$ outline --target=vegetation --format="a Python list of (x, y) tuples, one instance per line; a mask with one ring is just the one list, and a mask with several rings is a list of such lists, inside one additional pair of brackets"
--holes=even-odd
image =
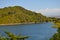
[(8, 36), (7, 37), (3, 36), (3, 38), (1, 35), (0, 40), (24, 40), (28, 38), (28, 36), (22, 36), (18, 35), (18, 36), (15, 35), (10, 32), (5, 31), (4, 34), (5, 32)]
[(57, 33), (54, 34), (52, 38), (49, 39), (51, 40), (60, 40), (60, 28), (58, 28)]
[(49, 18), (48, 22), (49, 21), (56, 23), (60, 23), (60, 18), (52, 17), (47, 17)]
[[(31, 23), (36, 23), (49, 22), (54, 22), (55, 24), (55, 26), (53, 27), (58, 28), (57, 33), (53, 35), (53, 37), (49, 39), (52, 40), (60, 40), (60, 18), (50, 17), (43, 16), (41, 13), (37, 13), (26, 9), (20, 6), (13, 6), (15, 7), (10, 7), (0, 8), (0, 26), (1, 24), (5, 25), (3, 24), (7, 25), (5, 24), (11, 25), (9, 24), (13, 25), (11, 24), (17, 24), (22, 23), (20, 24)], [(29, 37), (25, 36), (16, 36), (13, 34), (9, 32), (5, 32), (7, 31), (4, 32), (9, 36), (7, 37), (0, 37), (0, 40), (26, 40), (24, 39)]]
[(26, 9), (20, 6), (13, 6), (15, 7), (10, 7), (0, 8), (0, 24), (8, 24), (21, 23), (39, 23), (37, 22), (41, 23), (39, 22), (45, 22), (46, 20), (46, 23), (48, 18), (47, 17), (42, 15), (41, 13), (37, 13)]
[(53, 23), (55, 24), (54, 28), (58, 28), (57, 33), (54, 34), (52, 38), (49, 39), (52, 40), (60, 40), (60, 21), (58, 22)]

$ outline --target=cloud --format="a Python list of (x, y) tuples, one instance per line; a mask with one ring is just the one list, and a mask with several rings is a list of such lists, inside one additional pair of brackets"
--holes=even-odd
[(37, 12), (41, 12), (43, 15), (47, 16), (49, 16), (52, 17), (50, 16), (55, 17), (60, 17), (60, 9), (56, 8), (51, 9), (47, 8), (46, 9), (42, 9)]

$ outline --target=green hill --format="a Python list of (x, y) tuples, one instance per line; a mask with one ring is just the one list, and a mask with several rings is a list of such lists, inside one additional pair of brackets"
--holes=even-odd
[(0, 24), (7, 24), (20, 23), (33, 23), (44, 22), (45, 19), (48, 19), (40, 13), (37, 13), (26, 9), (20, 6), (13, 6), (15, 7), (10, 7), (0, 8)]

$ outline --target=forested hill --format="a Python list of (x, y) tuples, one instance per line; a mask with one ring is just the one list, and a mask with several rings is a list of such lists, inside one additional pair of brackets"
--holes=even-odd
[(43, 22), (43, 20), (48, 19), (40, 13), (37, 13), (26, 9), (20, 6), (12, 6), (14, 7), (10, 7), (0, 8), (0, 24), (9, 24), (13, 23), (11, 24), (16, 23), (28, 23), (35, 22), (35, 23), (39, 22)]

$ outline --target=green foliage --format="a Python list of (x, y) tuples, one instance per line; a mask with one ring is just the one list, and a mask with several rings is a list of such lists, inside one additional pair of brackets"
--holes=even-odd
[(49, 19), (50, 21), (55, 23), (58, 22), (60, 23), (60, 18), (53, 17), (49, 17)]
[(10, 32), (5, 31), (5, 32), (8, 36), (9, 37), (2, 36), (1, 35), (0, 40), (24, 40), (30, 37), (26, 36), (22, 36), (18, 35), (18, 36), (15, 35)]
[(58, 28), (57, 33), (54, 34), (52, 38), (49, 39), (51, 40), (60, 40), (60, 28)]
[(53, 23), (56, 24), (52, 27), (57, 28), (58, 28), (57, 31), (58, 32), (54, 34), (52, 38), (49, 39), (52, 40), (60, 40), (60, 21), (58, 19), (58, 21)]
[(7, 24), (20, 23), (28, 23), (32, 22), (36, 23), (41, 22), (45, 22), (47, 20), (45, 19), (49, 19), (47, 17), (42, 15), (41, 13), (37, 13), (29, 10), (27, 10), (24, 8), (20, 6), (13, 6), (15, 7), (10, 7), (0, 8), (0, 24)]

